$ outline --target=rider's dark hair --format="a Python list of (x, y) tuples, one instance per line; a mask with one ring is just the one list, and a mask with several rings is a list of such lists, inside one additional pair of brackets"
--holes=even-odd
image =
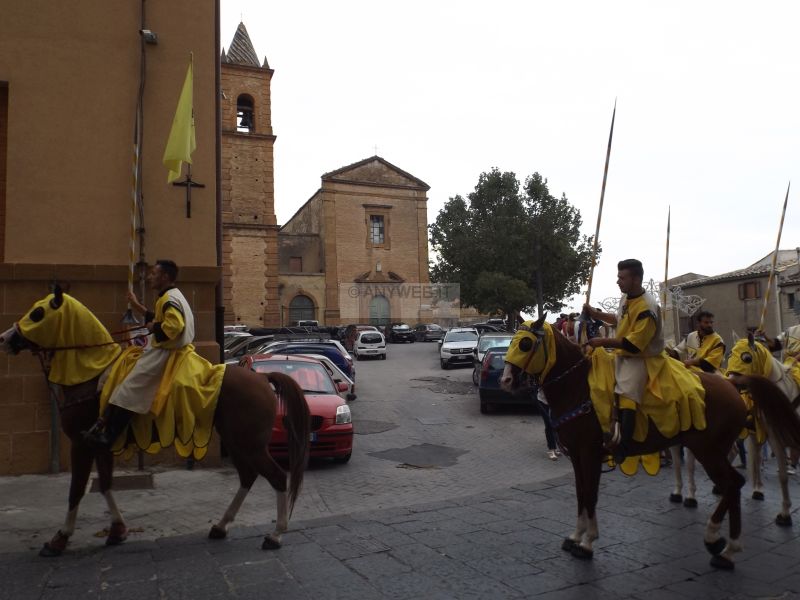
[(165, 259), (160, 259), (156, 261), (155, 265), (159, 266), (162, 272), (166, 274), (169, 278), (171, 282), (175, 282), (177, 280), (179, 268), (174, 261)]
[(618, 271), (625, 270), (629, 271), (632, 274), (642, 280), (644, 273), (642, 263), (636, 259), (626, 259), (618, 262)]
[(695, 320), (698, 322), (705, 318), (709, 318), (712, 319), (714, 318), (714, 314), (709, 311), (705, 310), (701, 311), (699, 311), (695, 316)]

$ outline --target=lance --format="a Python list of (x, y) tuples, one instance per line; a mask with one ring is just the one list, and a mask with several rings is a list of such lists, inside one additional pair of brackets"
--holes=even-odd
[(667, 287), (668, 277), (669, 253), (670, 241), (670, 231), (671, 211), (671, 207), (668, 207), (668, 217), (666, 239), (665, 264), (664, 281), (662, 292), (662, 322), (663, 324), (663, 319), (666, 315), (667, 297), (668, 291)]
[(772, 257), (770, 273), (766, 292), (764, 298), (764, 303), (762, 309), (759, 327), (759, 331), (763, 331), (765, 326), (766, 315), (769, 301), (776, 270), (776, 266), (785, 214), (788, 202), (790, 186), (790, 181), (787, 189), (780, 220), (775, 249)]
[(616, 98), (615, 100), (609, 136), (605, 162), (597, 220), (592, 252), (592, 260), (587, 289), (586, 298), (586, 304), (590, 303), (591, 294), (594, 270), (596, 265), (596, 259), (598, 247), (599, 235), (607, 178), (612, 143), (616, 108)]

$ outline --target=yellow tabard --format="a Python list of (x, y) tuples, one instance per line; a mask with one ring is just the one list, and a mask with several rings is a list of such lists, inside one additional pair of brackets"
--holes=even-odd
[[(136, 442), (125, 447), (126, 435), (121, 435), (112, 449), (117, 453), (124, 453), (126, 457), (141, 449), (153, 454), (173, 444), (180, 456), (185, 457), (192, 455), (199, 460), (205, 455), (212, 431), (214, 415), (226, 365), (213, 365), (194, 351), (194, 346), (190, 344), (172, 352), (165, 367), (163, 376), (150, 412), (135, 415), (130, 425)], [(131, 370), (142, 351), (141, 347), (133, 346), (126, 349), (113, 367), (101, 393), (100, 410), (104, 410), (115, 387), (120, 384)], [(158, 433), (158, 441), (151, 440), (153, 423)]]
[[(705, 391), (698, 376), (689, 370), (680, 362), (663, 355), (640, 359), (645, 362), (648, 373), (648, 381), (641, 404), (637, 411), (633, 439), (638, 442), (643, 442), (647, 436), (649, 418), (664, 437), (671, 438), (692, 427), (699, 430), (706, 429), (705, 406)], [(610, 429), (611, 411), (614, 401), (614, 354), (598, 348), (592, 353), (589, 380), (591, 398), (602, 429), (607, 433)]]

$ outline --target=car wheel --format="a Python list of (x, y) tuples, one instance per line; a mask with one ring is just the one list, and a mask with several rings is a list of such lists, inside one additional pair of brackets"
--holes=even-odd
[(334, 457), (333, 460), (336, 463), (340, 464), (344, 464), (348, 463), (351, 458), (352, 452), (351, 450), (351, 452), (343, 456), (338, 457)]
[(473, 368), (472, 379), (474, 385), (478, 387), (479, 381), (479, 377), (477, 368)]
[(445, 370), (449, 369), (449, 365), (446, 361), (442, 360), (440, 360), (441, 368)]
[(487, 414), (490, 412), (488, 403), (481, 401), (480, 406), (480, 410), (481, 414)]
[(386, 360), (387, 356), (388, 355), (385, 354), (381, 355), (381, 360)]

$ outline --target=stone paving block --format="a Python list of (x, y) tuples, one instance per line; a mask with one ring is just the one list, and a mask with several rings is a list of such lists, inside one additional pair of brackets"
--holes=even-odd
[(433, 529), (410, 534), (410, 536), (418, 542), (426, 545), (432, 548), (440, 548), (446, 546), (458, 544), (463, 541), (461, 537), (451, 532), (436, 529)]
[(493, 600), (500, 600), (508, 598), (518, 598), (522, 597), (520, 591), (516, 589), (498, 581), (484, 577), (465, 578), (455, 577), (440, 579), (440, 584), (447, 592), (452, 593), (458, 598), (462, 600), (491, 598)]
[(638, 593), (662, 587), (658, 580), (643, 575), (641, 571), (637, 571), (611, 575), (594, 581), (593, 585), (607, 592), (619, 595), (624, 595)]
[(280, 550), (280, 560), (286, 563), (299, 563), (319, 561), (331, 558), (330, 554), (325, 551), (319, 544), (312, 542), (303, 542), (295, 544), (285, 544)]
[(508, 556), (524, 562), (535, 564), (540, 561), (558, 557), (566, 553), (561, 549), (560, 544), (537, 544), (537, 545), (514, 542), (502, 546), (501, 550), (505, 556)]
[(310, 590), (306, 590), (296, 581), (284, 578), (279, 580), (273, 580), (234, 588), (235, 598), (243, 600), (261, 600), (273, 598), (279, 598), (289, 600), (315, 600), (319, 596)]
[(365, 556), (388, 551), (391, 548), (377, 540), (370, 538), (354, 538), (344, 541), (340, 541), (325, 545), (326, 551), (339, 560), (343, 560)]
[(465, 506), (455, 507), (440, 510), (439, 513), (451, 518), (457, 519), (473, 525), (482, 525), (489, 522), (500, 520), (501, 516), (477, 509), (477, 508)]
[(576, 586), (564, 589), (546, 592), (541, 595), (532, 596), (538, 600), (625, 600), (630, 597), (626, 594), (620, 594), (620, 592), (608, 592), (591, 584), (582, 584)]
[(486, 530), (496, 533), (503, 534), (511, 533), (517, 531), (521, 528), (527, 528), (528, 524), (510, 519), (501, 520), (490, 522), (483, 525)]
[(351, 559), (343, 561), (345, 565), (368, 580), (372, 580), (384, 576), (390, 576), (410, 572), (411, 568), (387, 553), (372, 554), (358, 558)]
[(486, 576), (504, 582), (511, 579), (537, 574), (542, 572), (542, 570), (529, 563), (504, 555), (490, 555), (477, 559), (465, 561), (467, 565)]
[(100, 600), (153, 600), (161, 598), (161, 594), (159, 589), (157, 580), (151, 578), (151, 580), (132, 582), (103, 586), (97, 595), (85, 596), (88, 598), (96, 597)]
[(393, 528), (402, 533), (407, 534), (411, 534), (428, 530), (435, 526), (431, 523), (418, 520), (413, 520), (394, 524)]
[(412, 572), (374, 578), (371, 583), (384, 597), (394, 600), (426, 599), (440, 597), (446, 597), (447, 592), (440, 584), (439, 580), (433, 576)]
[(484, 530), (484, 526), (482, 525), (469, 523), (456, 518), (444, 518), (431, 524), (438, 530), (453, 532), (462, 534), (476, 532)]
[(673, 598), (678, 598), (690, 600), (730, 600), (732, 594), (730, 591), (696, 580), (692, 580), (667, 586), (664, 590), (668, 591), (673, 594)]
[(503, 555), (500, 550), (494, 546), (486, 545), (465, 541), (459, 544), (450, 544), (445, 547), (440, 549), (444, 556), (469, 564), (471, 562), (494, 557), (498, 558)]
[[(78, 586), (62, 587), (45, 587), (37, 598), (43, 600), (83, 600), (90, 596), (90, 589), (85, 586), (79, 585)], [(97, 593), (97, 588), (94, 588), (91, 592)]]
[(277, 558), (272, 558), (259, 561), (249, 561), (238, 564), (233, 564), (222, 568), (222, 573), (226, 581), (236, 588), (278, 580), (287, 579), (291, 577), (285, 566)]

